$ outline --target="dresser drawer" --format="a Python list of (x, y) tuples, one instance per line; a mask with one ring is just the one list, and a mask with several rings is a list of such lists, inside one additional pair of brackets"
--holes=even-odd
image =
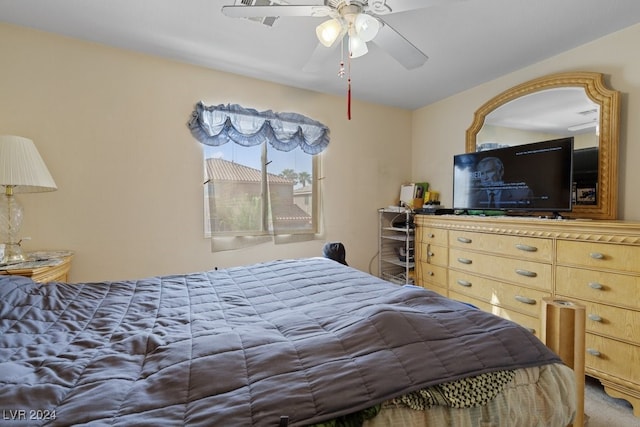
[(512, 321), (522, 326), (539, 338), (540, 322), (538, 318), (520, 313), (512, 310), (497, 306), (492, 305), (484, 301), (465, 295), (450, 291), (449, 294), (449, 298), (471, 304), (484, 311), (492, 313), (498, 316)]
[(417, 231), (419, 234), (418, 239), (422, 242), (426, 244), (434, 244), (443, 246), (447, 246), (448, 242), (448, 231), (444, 229), (435, 228), (422, 226), (418, 226)]
[(563, 296), (632, 308), (640, 310), (640, 276), (635, 276), (560, 266), (556, 270), (556, 293)]
[(417, 260), (423, 262), (431, 264), (438, 265), (446, 267), (448, 264), (448, 251), (447, 247), (421, 243), (420, 245), (420, 249), (417, 253)]
[(585, 341), (586, 347), (585, 364), (588, 371), (591, 369), (609, 374), (640, 385), (640, 357), (640, 347), (624, 343), (592, 334), (587, 333)]
[(640, 312), (589, 302), (581, 301), (579, 302), (585, 306), (586, 322), (586, 328), (587, 332), (592, 332), (627, 341), (640, 345)]
[(521, 259), (551, 262), (553, 258), (553, 243), (551, 239), (543, 238), (535, 238), (478, 233), (459, 231), (449, 231), (450, 246), (477, 251), (489, 252), (502, 255), (511, 256)]
[(580, 242), (559, 240), (557, 243), (557, 262), (560, 264), (581, 266), (600, 269), (615, 270), (631, 272), (640, 272), (640, 246), (617, 245), (602, 243), (596, 243)]
[(552, 265), (529, 261), (499, 257), (494, 255), (471, 252), (453, 248), (449, 250), (449, 264), (450, 268), (458, 269), (473, 273), (489, 275), (497, 279), (533, 287), (546, 291), (551, 291), (552, 277)]
[(509, 308), (536, 318), (540, 316), (542, 298), (551, 296), (550, 292), (546, 292), (499, 282), (495, 280), (473, 275), (468, 273), (451, 270), (449, 273), (449, 287), (450, 293), (454, 292), (467, 295), (504, 308)]
[(420, 276), (423, 282), (433, 284), (440, 287), (445, 288), (447, 287), (447, 268), (445, 267), (427, 263), (425, 262), (419, 262)]

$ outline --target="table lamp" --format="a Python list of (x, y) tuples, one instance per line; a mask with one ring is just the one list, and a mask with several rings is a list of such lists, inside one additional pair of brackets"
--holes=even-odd
[(14, 193), (55, 191), (57, 187), (45, 164), (32, 141), (26, 138), (12, 135), (0, 135), (0, 186), (4, 187), (4, 191), (0, 198), (0, 241), (5, 245), (4, 254), (0, 263), (5, 264), (11, 264), (25, 261), (18, 235), (22, 221), (23, 215), (22, 207), (15, 198)]

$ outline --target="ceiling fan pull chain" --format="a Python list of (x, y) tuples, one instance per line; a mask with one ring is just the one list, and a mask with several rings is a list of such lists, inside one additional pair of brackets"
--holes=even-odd
[(348, 91), (347, 98), (348, 96), (347, 105), (347, 112), (348, 120), (351, 120), (351, 80), (349, 77), (348, 82)]
[(347, 103), (347, 114), (348, 120), (351, 120), (351, 55), (349, 51), (348, 64), (348, 82)]
[(341, 58), (339, 70), (338, 75), (340, 78), (344, 78), (345, 76), (345, 69), (344, 56), (343, 51), (344, 53), (344, 47), (342, 41), (341, 44)]

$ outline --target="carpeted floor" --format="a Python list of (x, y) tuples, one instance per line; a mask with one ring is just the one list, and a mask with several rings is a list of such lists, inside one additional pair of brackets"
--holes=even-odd
[(585, 393), (585, 418), (587, 427), (640, 427), (640, 418), (633, 416), (632, 407), (630, 403), (624, 400), (612, 398), (606, 394), (598, 380), (586, 376)]

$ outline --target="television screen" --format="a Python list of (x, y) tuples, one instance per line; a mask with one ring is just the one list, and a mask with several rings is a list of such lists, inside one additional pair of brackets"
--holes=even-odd
[(453, 210), (505, 211), (540, 211), (551, 212), (570, 211), (572, 206), (572, 183), (573, 137), (558, 139), (514, 146), (492, 150), (462, 154), (454, 156)]

